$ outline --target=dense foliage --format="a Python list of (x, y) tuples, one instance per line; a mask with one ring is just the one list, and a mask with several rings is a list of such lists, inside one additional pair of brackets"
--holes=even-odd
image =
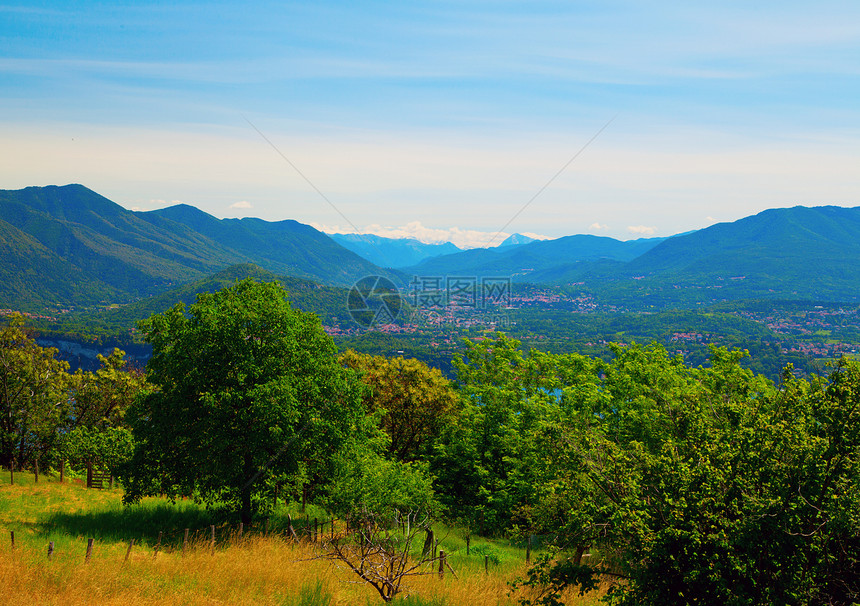
[(478, 512), (481, 529), (543, 535), (557, 551), (557, 557), (543, 559), (522, 582), (536, 591), (528, 603), (557, 605), (568, 586), (588, 591), (602, 582), (613, 584), (606, 599), (613, 604), (850, 604), (858, 598), (860, 527), (860, 364), (844, 360), (826, 381), (796, 379), (788, 370), (780, 387), (740, 366), (743, 353), (713, 349), (709, 368), (691, 368), (659, 346), (616, 347), (612, 362), (575, 355), (522, 354), (512, 340), (501, 338), (472, 344), (458, 371), (461, 391), (472, 411), (441, 446), (437, 467), (443, 500), (459, 512)]
[(196, 302), (187, 308), (181, 303), (140, 323), (140, 329), (154, 348), (148, 367), (150, 381), (156, 388), (137, 401), (130, 415), (136, 442), (134, 456), (124, 474), (127, 484), (126, 501), (133, 502), (148, 494), (190, 495), (207, 502), (221, 501), (238, 506), (246, 522), (253, 513), (252, 497), (268, 493), (276, 483), (315, 483), (331, 474), (331, 455), (350, 440), (361, 436), (364, 418), (359, 386), (354, 374), (337, 363), (336, 349), (315, 316), (291, 308), (280, 285), (245, 280), (216, 293), (199, 295)]
[(125, 369), (124, 353), (116, 348), (109, 357), (98, 356), (102, 367), (95, 372), (80, 371), (69, 375), (67, 363), (56, 359), (56, 349), (40, 347), (22, 328), (23, 320), (20, 316), (13, 316), (0, 330), (0, 430), (0, 464), (9, 467), (58, 467), (68, 461), (75, 466), (100, 466), (113, 471), (127, 459), (131, 451), (132, 435), (125, 421), (125, 413), (146, 382), (141, 372)]
[(56, 350), (40, 348), (22, 329), (23, 321), (20, 316), (13, 316), (0, 330), (0, 464), (9, 468), (38, 461), (50, 451), (58, 439), (58, 430), (68, 415), (69, 407), (69, 385), (68, 364), (55, 358)]
[(349, 350), (339, 357), (341, 363), (360, 372), (362, 381), (368, 386), (365, 397), (368, 412), (381, 414), (381, 427), (389, 437), (388, 453), (391, 458), (405, 462), (413, 462), (426, 457), (444, 427), (449, 424), (457, 412), (457, 396), (447, 380), (438, 369), (434, 369), (417, 360), (398, 357), (373, 356)]

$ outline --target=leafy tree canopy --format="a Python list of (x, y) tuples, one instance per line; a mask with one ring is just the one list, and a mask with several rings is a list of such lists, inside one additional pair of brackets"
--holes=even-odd
[(135, 452), (126, 470), (126, 502), (135, 502), (146, 494), (191, 495), (206, 503), (223, 502), (239, 509), (243, 518), (249, 520), (256, 506), (255, 500), (276, 483), (295, 481), (323, 482), (333, 471), (333, 455), (352, 439), (360, 439), (365, 422), (359, 384), (353, 372), (337, 363), (335, 346), (314, 315), (291, 309), (282, 286), (245, 280), (218, 292), (199, 294), (195, 303), (186, 308), (181, 303), (140, 323), (139, 328), (153, 347), (153, 356), (148, 365), (149, 379), (155, 387), (136, 402), (129, 414), (136, 442)]
[(381, 416), (381, 426), (390, 439), (388, 454), (392, 459), (404, 462), (412, 462), (425, 458), (444, 426), (452, 420), (457, 412), (458, 397), (448, 381), (438, 369), (431, 368), (419, 360), (400, 357), (389, 358), (358, 353), (350, 349), (340, 356), (341, 363), (360, 372), (362, 380), (369, 388), (366, 393), (365, 399), (369, 412), (378, 412)]

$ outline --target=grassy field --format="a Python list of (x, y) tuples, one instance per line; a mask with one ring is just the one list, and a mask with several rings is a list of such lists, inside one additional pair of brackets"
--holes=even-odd
[[(270, 536), (263, 536), (263, 524), (247, 529), (240, 541), (235, 524), (222, 524), (217, 515), (184, 500), (174, 504), (162, 499), (148, 499), (134, 507), (122, 507), (120, 490), (89, 490), (78, 480), (59, 483), (55, 477), (41, 476), (37, 485), (31, 474), (16, 474), (13, 486), (6, 471), (0, 482), (0, 603), (77, 605), (82, 604), (145, 604), (325, 606), (366, 606), (383, 603), (374, 589), (361, 583), (353, 573), (321, 558), (316, 544), (287, 541), (277, 530), (285, 525), (286, 508), (272, 518)], [(435, 529), (458, 577), (448, 574), (442, 580), (434, 573), (408, 580), (409, 596), (394, 601), (405, 606), (515, 606), (517, 596), (510, 596), (507, 582), (525, 571), (524, 551), (506, 542), (473, 538), (471, 555), (466, 556), (463, 536), (441, 526)], [(210, 547), (210, 524), (217, 524), (217, 548), (213, 551)], [(90, 562), (84, 562), (88, 538), (95, 539)], [(596, 598), (570, 599), (569, 604), (593, 604)], [(189, 544), (183, 554), (184, 528), (190, 528)], [(47, 553), (49, 542), (55, 543), (50, 561)], [(489, 556), (490, 570), (484, 573), (485, 556)], [(128, 544), (135, 539), (127, 561)], [(158, 533), (163, 532), (157, 555)], [(16, 536), (13, 550), (11, 534)]]

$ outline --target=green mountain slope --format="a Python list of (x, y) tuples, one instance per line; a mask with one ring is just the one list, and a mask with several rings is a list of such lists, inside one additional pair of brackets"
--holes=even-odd
[(120, 334), (135, 326), (137, 321), (168, 309), (180, 301), (188, 305), (194, 302), (198, 293), (218, 291), (248, 277), (261, 281), (279, 281), (287, 291), (291, 304), (296, 308), (315, 313), (325, 322), (332, 321), (348, 322), (347, 299), (347, 289), (334, 286), (325, 286), (305, 279), (288, 276), (281, 276), (252, 264), (239, 264), (227, 268), (214, 274), (171, 289), (167, 291), (115, 309), (100, 310), (81, 314), (76, 321), (105, 334)]
[(32, 187), (21, 190), (0, 190), (0, 239), (3, 255), (0, 291), (0, 306), (34, 312), (48, 306), (81, 306), (127, 302), (164, 291), (176, 285), (199, 279), (236, 264), (254, 263), (282, 275), (301, 276), (321, 282), (348, 285), (365, 276), (385, 272), (337, 244), (326, 235), (294, 221), (271, 223), (256, 219), (219, 220), (187, 205), (149, 213), (131, 212), (81, 185), (62, 186)]
[(718, 288), (725, 299), (765, 297), (770, 298), (809, 298), (827, 300), (857, 300), (860, 295), (860, 208), (827, 207), (799, 207), (768, 210), (732, 223), (718, 224), (691, 234), (668, 239), (624, 266), (617, 273), (618, 278), (640, 277), (639, 284), (631, 291), (668, 288)]
[(92, 298), (107, 299), (117, 295), (117, 291), (96, 278), (92, 279), (79, 268), (56, 255), (35, 238), (0, 218), (0, 308), (26, 309), (35, 310), (65, 302)]
[(327, 283), (350, 285), (359, 277), (380, 272), (378, 267), (339, 245), (324, 234), (311, 227), (292, 220), (269, 222), (253, 218), (219, 220), (189, 205), (178, 205), (169, 208), (137, 214), (140, 218), (153, 224), (169, 228), (171, 224), (179, 224), (212, 241), (217, 242), (251, 262), (277, 273), (304, 277)]

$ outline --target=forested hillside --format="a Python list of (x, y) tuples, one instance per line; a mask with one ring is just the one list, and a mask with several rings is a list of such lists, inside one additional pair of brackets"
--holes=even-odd
[(253, 263), (280, 274), (313, 279), (322, 283), (347, 285), (364, 276), (386, 272), (333, 242), (329, 237), (308, 226), (291, 221), (272, 223), (254, 219), (219, 220), (191, 207), (182, 206), (149, 213), (129, 211), (79, 184), (0, 191), (0, 245), (4, 253), (0, 291), (0, 307), (29, 311), (130, 302), (206, 276), (236, 264)]

